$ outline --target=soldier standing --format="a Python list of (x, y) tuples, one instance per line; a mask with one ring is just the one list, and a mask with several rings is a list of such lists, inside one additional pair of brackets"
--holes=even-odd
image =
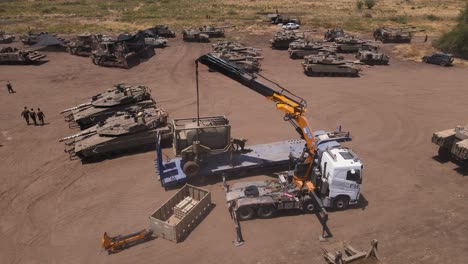
[(37, 115), (39, 120), (41, 124), (42, 127), (44, 124), (44, 119), (45, 115), (44, 114), (40, 109), (41, 108), (36, 109), (38, 110)]
[(34, 123), (34, 125), (37, 125), (36, 115), (37, 117), (36, 113), (32, 107), (31, 110), (30, 109), (29, 114)]
[(22, 118), (26, 120), (28, 126), (29, 124), (29, 111), (26, 106), (25, 108), (24, 106), (24, 109), (21, 114), (22, 117), (24, 117)]
[(7, 81), (7, 82), (6, 86), (9, 93), (9, 94), (14, 93), (16, 93), (13, 89), (11, 84), (10, 81)]

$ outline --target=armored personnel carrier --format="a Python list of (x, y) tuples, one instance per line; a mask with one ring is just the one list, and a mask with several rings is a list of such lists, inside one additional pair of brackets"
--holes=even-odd
[(343, 29), (339, 28), (334, 28), (332, 29), (327, 31), (324, 35), (325, 42), (326, 41), (333, 42), (337, 38), (341, 38), (346, 36), (346, 35)]
[(75, 39), (73, 39), (67, 43), (67, 50), (70, 54), (74, 55), (85, 56), (89, 56), (91, 53), (93, 49), (95, 49), (98, 44), (98, 40), (97, 36), (88, 33), (84, 33), (84, 34), (77, 35)]
[(65, 142), (65, 151), (69, 153), (71, 160), (76, 156), (82, 159), (87, 159), (107, 155), (118, 154), (123, 151), (139, 149), (143, 149), (151, 146), (155, 146), (157, 134), (162, 135), (163, 140), (169, 140), (172, 138), (171, 129), (167, 124), (167, 120), (168, 116), (167, 112), (159, 108), (146, 108), (136, 113), (122, 112), (118, 112), (113, 116), (103, 121), (96, 125), (71, 136), (63, 138), (59, 141)]
[(289, 44), (296, 40), (303, 39), (303, 36), (301, 36), (297, 35), (294, 31), (287, 30), (285, 31), (280, 31), (276, 33), (274, 37), (270, 40), (271, 46), (274, 49), (287, 49), (289, 48)]
[(209, 35), (202, 33), (197, 29), (195, 29), (187, 28), (183, 30), (183, 40), (186, 42), (209, 42)]
[(375, 30), (373, 34), (374, 37), (376, 41), (379, 40), (383, 43), (410, 43), (412, 38), (412, 33), (415, 32), (414, 27), (394, 28), (385, 27), (380, 27)]
[(353, 36), (349, 36), (345, 37), (335, 38), (336, 48), (337, 52), (346, 53), (353, 53), (358, 52), (361, 47), (367, 42), (365, 41), (357, 38)]
[(458, 126), (453, 129), (450, 129), (434, 133), (432, 137), (432, 143), (433, 143), (439, 146), (438, 154), (441, 159), (446, 160), (452, 158), (456, 161), (462, 162), (465, 166), (468, 159), (468, 126)]
[(16, 48), (8, 47), (4, 47), (6, 48), (0, 48), (0, 64), (36, 64), (44, 61), (41, 60), (47, 56), (35, 51), (19, 50)]
[(322, 44), (314, 42), (308, 41), (295, 41), (290, 44), (288, 49), (289, 55), (291, 59), (301, 59), (308, 55), (317, 54), (318, 54), (319, 51), (324, 50), (324, 46)]
[(370, 65), (388, 65), (390, 58), (390, 57), (382, 52), (379, 51), (377, 46), (369, 45), (363, 45), (359, 50), (355, 56), (359, 61), (365, 64)]
[(213, 26), (206, 25), (199, 27), (199, 29), (200, 33), (208, 35), (211, 38), (221, 38), (225, 37), (225, 32), (223, 28)]
[(70, 123), (70, 126), (78, 125), (82, 129), (89, 127), (111, 116), (118, 111), (129, 110), (131, 105), (136, 104), (136, 108), (140, 107), (143, 108), (156, 104), (151, 99), (150, 89), (148, 87), (140, 85), (134, 86), (130, 86), (123, 84), (117, 84), (115, 87), (92, 97), (90, 101), (68, 109), (63, 110), (61, 113), (66, 113), (65, 120)]
[(12, 43), (15, 39), (15, 35), (11, 34), (5, 32), (0, 30), (0, 44), (7, 44)]
[(169, 38), (175, 38), (176, 36), (176, 35), (175, 31), (170, 29), (167, 25), (163, 25), (159, 24), (152, 28), (155, 34), (162, 37)]
[(302, 63), (305, 74), (309, 76), (337, 76), (354, 77), (358, 77), (360, 69), (354, 66), (353, 63), (345, 61), (338, 57), (333, 55), (322, 54), (318, 56), (311, 55), (306, 57), (304, 62)]

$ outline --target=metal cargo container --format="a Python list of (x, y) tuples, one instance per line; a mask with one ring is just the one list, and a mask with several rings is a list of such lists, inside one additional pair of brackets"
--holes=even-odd
[[(182, 188), (150, 216), (150, 227), (154, 234), (159, 237), (167, 239), (177, 243), (183, 241), (194, 228), (202, 221), (209, 211), (211, 207), (211, 194), (209, 191), (187, 184)], [(177, 210), (177, 214), (173, 212)]]

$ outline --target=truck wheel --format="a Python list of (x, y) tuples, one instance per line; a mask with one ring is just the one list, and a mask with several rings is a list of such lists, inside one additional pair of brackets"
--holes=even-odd
[(448, 161), (450, 159), (451, 153), (450, 155), (450, 150), (446, 148), (442, 147), (440, 147), (438, 151), (438, 156), (440, 160), (444, 161)]
[(302, 209), (304, 213), (307, 213), (312, 214), (316, 212), (316, 207), (313, 201), (311, 200), (309, 200), (304, 202), (303, 207)]
[(192, 177), (197, 176), (200, 170), (200, 166), (195, 162), (191, 161), (186, 161), (183, 167), (183, 171), (188, 177)]
[(254, 218), (255, 216), (255, 212), (253, 208), (248, 206), (242, 206), (244, 207), (240, 207), (237, 211), (237, 215), (239, 219), (243, 221), (248, 220), (250, 220)]
[(349, 198), (346, 196), (339, 196), (335, 198), (334, 205), (334, 209), (339, 210), (344, 210), (348, 208), (349, 204)]
[(257, 215), (261, 218), (271, 218), (274, 214), (276, 210), (275, 207), (271, 206), (261, 206), (263, 207), (259, 207), (257, 211)]
[(447, 66), (447, 62), (443, 61), (440, 63), (440, 66), (444, 66), (443, 67)]

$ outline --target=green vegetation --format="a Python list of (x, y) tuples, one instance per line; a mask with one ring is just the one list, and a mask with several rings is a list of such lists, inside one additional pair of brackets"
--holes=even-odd
[(451, 31), (447, 32), (441, 36), (438, 40), (434, 41), (433, 45), (437, 48), (445, 52), (454, 54), (455, 56), (463, 58), (468, 60), (468, 1), (465, 7), (458, 17), (458, 24)]
[(372, 9), (375, 5), (376, 4), (376, 0), (365, 0), (365, 2), (364, 0), (365, 4), (368, 9)]
[[(168, 24), (177, 28), (199, 24), (218, 24), (233, 25), (239, 28), (249, 28), (262, 29), (270, 26), (266, 23), (260, 23), (266, 19), (265, 14), (273, 12), (277, 9), (281, 12), (299, 17), (307, 27), (342, 27), (348, 30), (371, 30), (380, 25), (388, 25), (409, 24), (424, 28), (430, 28), (438, 32), (445, 30), (454, 25), (457, 14), (463, 0), (452, 0), (443, 2), (443, 15), (438, 11), (442, 9), (440, 1), (424, 1), (424, 5), (418, 2), (417, 9), (412, 9), (415, 5), (414, 1), (392, 0), (379, 1), (373, 0), (350, 0), (346, 1), (326, 0), (316, 1), (296, 0), (292, 1), (276, 0), (98, 0), (26, 0), (4, 1), (0, 0), (0, 29), (15, 32), (23, 32), (29, 29), (61, 33), (75, 33), (85, 31), (97, 31), (114, 32), (131, 31), (161, 23)], [(362, 8), (372, 9), (363, 14)]]

